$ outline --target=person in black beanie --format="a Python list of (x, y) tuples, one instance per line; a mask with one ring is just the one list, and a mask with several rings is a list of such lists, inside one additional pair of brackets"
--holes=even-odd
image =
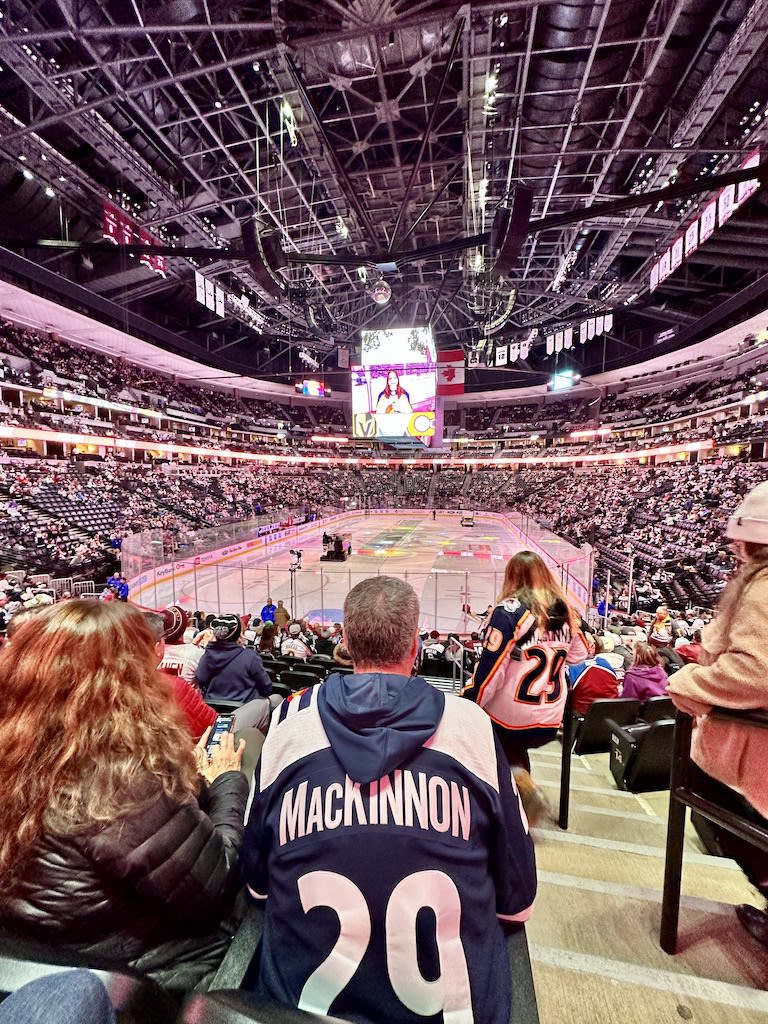
[(271, 712), (281, 699), (272, 696), (272, 683), (256, 650), (242, 646), (240, 642), (242, 627), (240, 618), (232, 613), (214, 618), (211, 624), (213, 640), (208, 644), (197, 668), (196, 679), (206, 700), (232, 700), (253, 705), (255, 718), (246, 724), (266, 732)]

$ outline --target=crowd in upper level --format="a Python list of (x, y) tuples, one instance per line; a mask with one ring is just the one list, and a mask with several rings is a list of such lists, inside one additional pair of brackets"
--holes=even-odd
[[(302, 404), (211, 389), (157, 372), (150, 368), (76, 346), (47, 335), (0, 323), (0, 382), (14, 383), (26, 388), (23, 404), (4, 405), (0, 396), (0, 414), (6, 422), (82, 433), (129, 437), (136, 440), (206, 444), (212, 447), (252, 448), (251, 434), (261, 428), (300, 444), (303, 436), (314, 431), (343, 432), (349, 421), (348, 410), (328, 402)], [(649, 381), (633, 390), (597, 390), (553, 400), (549, 395), (508, 404), (464, 406), (445, 410), (445, 426), (463, 436), (497, 438), (499, 448), (517, 434), (534, 434), (566, 442), (569, 455), (578, 453), (567, 437), (572, 430), (611, 426), (623, 429), (638, 424), (661, 424), (755, 396), (761, 392), (761, 371), (767, 369), (759, 361), (745, 370), (722, 368), (718, 382), (700, 379), (678, 384), (667, 381), (661, 389)], [(668, 435), (676, 439), (690, 431), (724, 435), (724, 440), (745, 440), (764, 430), (764, 423), (740, 421), (736, 408), (723, 424), (670, 426)], [(57, 401), (42, 394), (42, 388), (53, 386), (79, 396), (83, 401)], [(624, 440), (615, 438), (586, 440), (584, 449), (599, 450), (621, 447)], [(98, 408), (88, 403), (88, 398), (122, 404), (133, 411)], [(515, 442), (515, 453), (521, 450), (519, 442)]]

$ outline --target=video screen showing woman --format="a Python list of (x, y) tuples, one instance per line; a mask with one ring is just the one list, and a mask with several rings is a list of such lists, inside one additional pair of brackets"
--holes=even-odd
[(398, 372), (394, 369), (390, 369), (387, 374), (385, 387), (379, 394), (376, 402), (375, 413), (380, 414), (403, 413), (412, 413), (412, 408), (409, 393), (402, 387)]

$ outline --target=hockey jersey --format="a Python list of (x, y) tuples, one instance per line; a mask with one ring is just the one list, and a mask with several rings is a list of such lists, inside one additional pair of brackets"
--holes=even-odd
[(180, 677), (189, 683), (194, 683), (196, 679), (196, 671), (205, 650), (192, 644), (182, 643), (180, 644), (166, 644), (159, 667), (167, 675)]
[(533, 746), (553, 738), (562, 721), (567, 694), (566, 665), (584, 661), (589, 655), (587, 642), (580, 630), (571, 631), (567, 619), (567, 610), (561, 601), (554, 610), (552, 631), (544, 632), (538, 628), (534, 615), (516, 598), (496, 605), (484, 634), (483, 650), (472, 680), (462, 694), (475, 702), (499, 725), (509, 730), (529, 730)]
[(472, 705), (438, 691), (421, 678), (374, 673), (329, 677), (324, 683), (291, 696), (276, 710), (261, 756), (259, 781), (241, 852), (247, 884), (254, 895), (267, 899), (258, 988), (262, 994), (307, 1010), (371, 1024), (385, 1020), (416, 1022), (439, 1014), (457, 1024), (508, 1024), (512, 989), (500, 919), (526, 920), (536, 888), (533, 848), (510, 770), (497, 746), (488, 717)]

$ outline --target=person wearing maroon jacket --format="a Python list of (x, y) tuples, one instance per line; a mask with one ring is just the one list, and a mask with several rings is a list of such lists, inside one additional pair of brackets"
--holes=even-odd
[(688, 664), (698, 664), (702, 653), (702, 637), (701, 630), (695, 630), (689, 643), (683, 644), (676, 648), (676, 653)]
[[(148, 611), (144, 613), (145, 620), (156, 639), (155, 649), (159, 660), (159, 668), (171, 681), (175, 697), (184, 714), (192, 738), (197, 742), (206, 729), (214, 725), (218, 717), (217, 712), (205, 703), (194, 680), (194, 668), (202, 656), (202, 649), (178, 642), (179, 636), (183, 639), (186, 611), (175, 606), (159, 612)], [(177, 655), (176, 649), (191, 647), (197, 654), (196, 662), (184, 658), (183, 653)], [(191, 669), (191, 677), (187, 678)]]

